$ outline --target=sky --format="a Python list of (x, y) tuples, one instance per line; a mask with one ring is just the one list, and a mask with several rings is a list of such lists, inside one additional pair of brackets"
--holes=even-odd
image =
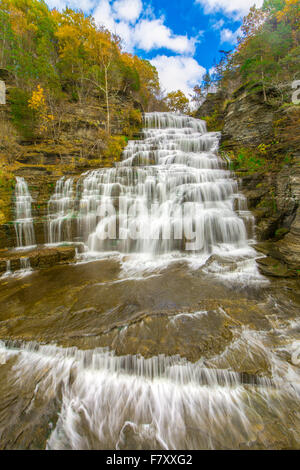
[(149, 60), (157, 68), (162, 89), (166, 92), (174, 91), (180, 89), (189, 97), (194, 86), (201, 83), (202, 78), (206, 71), (212, 72), (214, 64), (220, 59), (220, 50), (232, 50), (235, 46), (239, 35), (243, 17), (248, 13), (251, 6), (255, 3), (258, 8), (262, 5), (263, 0), (46, 0), (49, 7), (61, 10), (67, 6), (92, 14), (99, 25), (103, 25), (113, 32), (118, 34), (122, 39), (123, 50), (132, 53)]

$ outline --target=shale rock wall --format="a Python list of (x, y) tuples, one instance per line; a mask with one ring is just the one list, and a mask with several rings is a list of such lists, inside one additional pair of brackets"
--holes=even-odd
[(237, 152), (242, 148), (254, 153), (262, 143), (270, 148), (266, 167), (261, 171), (253, 172), (246, 169), (238, 169), (236, 173), (239, 179), (241, 188), (248, 200), (248, 204), (256, 219), (256, 227), (257, 249), (266, 254), (266, 258), (259, 260), (261, 271), (268, 275), (290, 277), (297, 277), (300, 273), (300, 124), (300, 106), (280, 106), (274, 90), (268, 91), (269, 101), (265, 104), (261, 91), (241, 87), (229, 96), (225, 92), (208, 95), (207, 99), (195, 114), (199, 117), (208, 116), (215, 116), (218, 122), (222, 121), (222, 128), (221, 149), (225, 152)]

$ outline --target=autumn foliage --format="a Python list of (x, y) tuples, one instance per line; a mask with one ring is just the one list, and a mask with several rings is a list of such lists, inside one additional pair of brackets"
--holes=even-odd
[(95, 22), (93, 18), (81, 12), (67, 8), (62, 12), (50, 10), (44, 1), (34, 0), (2, 0), (0, 4), (0, 69), (8, 71), (13, 78), (15, 88), (20, 91), (14, 97), (28, 95), (28, 110), (37, 116), (36, 134), (41, 134), (52, 128), (58, 119), (58, 109), (62, 110), (65, 102), (78, 103), (83, 106), (91, 99), (98, 99), (99, 110), (105, 114), (105, 129), (108, 135), (111, 133), (111, 123), (120, 110), (120, 103), (128, 102), (130, 109), (133, 105), (138, 109), (146, 111), (151, 110), (157, 103), (160, 89), (157, 71), (148, 61), (122, 51), (120, 38)]

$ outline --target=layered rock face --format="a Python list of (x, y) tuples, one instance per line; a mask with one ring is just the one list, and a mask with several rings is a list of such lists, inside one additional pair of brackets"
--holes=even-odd
[(258, 242), (257, 249), (269, 256), (267, 258), (259, 260), (261, 270), (266, 274), (277, 276), (296, 276), (300, 267), (300, 210), (299, 206), (300, 194), (300, 169), (299, 164), (300, 158), (300, 154), (294, 156), (293, 163), (289, 166), (284, 167), (281, 171), (267, 174), (258, 174), (248, 175), (241, 178), (241, 183), (243, 191), (249, 202), (249, 206), (256, 218), (256, 234)]
[[(272, 150), (270, 157), (270, 170), (264, 170), (253, 173), (244, 169), (238, 170), (241, 188), (248, 200), (249, 206), (256, 218), (256, 235), (258, 243), (257, 249), (265, 253), (268, 257), (259, 261), (260, 267), (264, 274), (276, 276), (298, 276), (300, 267), (300, 210), (299, 206), (300, 180), (300, 144), (299, 140), (300, 130), (298, 117), (299, 113), (299, 106), (279, 107), (274, 90), (270, 90), (270, 99), (268, 103), (263, 102), (262, 92), (241, 87), (229, 96), (222, 93), (208, 95), (208, 99), (197, 112), (198, 116), (215, 115), (218, 120), (223, 122), (221, 146), (225, 152), (230, 151), (237, 152), (242, 148), (255, 151), (262, 144), (269, 146)], [(273, 165), (276, 158), (280, 165)]]
[(225, 111), (225, 115), (222, 139), (224, 144), (227, 141), (229, 145), (238, 144), (252, 147), (257, 146), (263, 142), (270, 141), (273, 136), (274, 107), (267, 103), (263, 103), (259, 94), (248, 94), (245, 90), (232, 102), (228, 104)]

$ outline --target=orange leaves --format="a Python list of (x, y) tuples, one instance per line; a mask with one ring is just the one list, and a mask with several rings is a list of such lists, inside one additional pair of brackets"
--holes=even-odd
[(19, 36), (23, 35), (28, 29), (28, 23), (26, 17), (23, 12), (12, 6), (10, 7), (11, 25), (12, 29), (15, 34)]
[(135, 66), (134, 59), (132, 55), (128, 53), (123, 53), (121, 58), (124, 65), (129, 67), (133, 67)]

